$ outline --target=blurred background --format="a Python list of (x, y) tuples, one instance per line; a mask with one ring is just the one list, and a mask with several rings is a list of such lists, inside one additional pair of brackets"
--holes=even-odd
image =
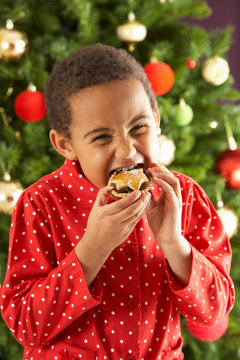
[[(44, 86), (54, 63), (80, 47), (100, 41), (106, 44), (124, 48), (132, 54), (144, 67), (157, 97), (161, 118), (161, 131), (159, 128), (159, 142), (162, 163), (169, 168), (185, 173), (201, 184), (218, 212), (230, 239), (233, 253), (231, 274), (236, 288), (236, 301), (234, 309), (224, 322), (211, 329), (200, 328), (181, 317), (185, 360), (207, 360), (240, 359), (240, 275), (240, 241), (239, 230), (240, 208), (240, 74), (239, 70), (240, 58), (240, 0), (146, 0), (51, 0), (0, 0), (0, 228), (0, 284), (4, 279), (7, 261), (9, 229), (12, 211), (20, 193), (28, 186), (44, 175), (54, 170), (62, 164), (63, 160), (50, 146), (43, 92)], [(0, 360), (22, 360), (22, 349), (0, 318)]]
[(227, 53), (227, 56), (231, 70), (231, 74), (233, 75), (234, 79), (234, 87), (240, 90), (240, 73), (239, 69), (240, 59), (240, 44), (239, 40), (240, 28), (240, 23), (239, 19), (240, 13), (240, 2), (237, 0), (217, 0), (219, 1), (211, 0), (207, 0), (207, 4), (211, 7), (212, 13), (209, 17), (202, 19), (198, 20), (194, 19), (189, 21), (189, 23), (196, 24), (204, 27), (208, 31), (216, 29), (222, 29), (229, 25), (234, 26), (234, 30), (232, 36), (232, 42), (230, 47)]

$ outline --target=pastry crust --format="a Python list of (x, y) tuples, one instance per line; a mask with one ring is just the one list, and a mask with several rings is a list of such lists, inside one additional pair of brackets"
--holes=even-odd
[(128, 196), (131, 192), (135, 190), (139, 190), (142, 194), (147, 192), (150, 190), (152, 183), (151, 178), (151, 174), (142, 168), (132, 167), (130, 168), (118, 169), (112, 174), (108, 182), (108, 188), (115, 197), (124, 198), (122, 197)]

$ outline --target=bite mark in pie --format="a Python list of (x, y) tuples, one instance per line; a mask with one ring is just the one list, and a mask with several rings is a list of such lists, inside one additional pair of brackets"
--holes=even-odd
[(119, 169), (114, 172), (111, 176), (108, 182), (108, 188), (114, 196), (122, 198), (128, 195), (133, 191), (138, 190), (142, 193), (149, 191), (151, 187), (151, 174), (141, 167), (134, 166), (134, 167)]

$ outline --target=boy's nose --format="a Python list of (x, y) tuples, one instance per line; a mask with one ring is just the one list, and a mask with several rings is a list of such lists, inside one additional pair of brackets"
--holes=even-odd
[(121, 159), (128, 159), (132, 157), (136, 154), (136, 150), (133, 143), (130, 140), (126, 139), (119, 139), (119, 140), (116, 145), (115, 153), (115, 157)]

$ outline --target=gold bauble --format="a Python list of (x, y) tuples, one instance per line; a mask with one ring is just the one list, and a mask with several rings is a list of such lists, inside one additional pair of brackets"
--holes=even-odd
[(147, 32), (147, 30), (145, 26), (135, 20), (135, 14), (131, 11), (128, 15), (128, 22), (124, 24), (117, 27), (116, 31), (117, 35), (120, 40), (128, 43), (129, 49), (130, 51), (134, 51), (135, 47), (135, 44), (144, 40), (146, 36)]
[[(160, 4), (163, 4), (167, 1), (165, 0), (159, 0), (160, 2)], [(167, 0), (171, 3), (173, 3), (175, 1), (173, 0)]]
[(176, 147), (172, 139), (169, 137), (165, 135), (161, 134), (162, 135), (158, 135), (159, 145), (160, 159), (160, 163), (165, 166), (166, 166), (173, 162), (174, 160), (174, 156), (176, 148)]
[(203, 63), (201, 71), (202, 71), (202, 75), (205, 81), (215, 86), (218, 86), (222, 84), (228, 79), (230, 72), (230, 70), (228, 62), (223, 58), (219, 56), (216, 55), (209, 58)]
[(217, 209), (217, 212), (222, 222), (228, 236), (230, 238), (234, 236), (236, 234), (238, 226), (238, 218), (234, 211), (225, 205)]
[(24, 33), (14, 30), (13, 26), (13, 22), (9, 19), (7, 22), (6, 28), (0, 29), (0, 59), (7, 60), (12, 60), (20, 58), (22, 55), (26, 50), (28, 43), (27, 37)]
[(16, 182), (10, 181), (10, 177), (8, 173), (4, 174), (4, 181), (0, 181), (0, 212), (2, 212), (11, 216), (14, 209), (14, 208), (19, 197), (23, 191), (23, 189), (22, 185), (18, 182)]

